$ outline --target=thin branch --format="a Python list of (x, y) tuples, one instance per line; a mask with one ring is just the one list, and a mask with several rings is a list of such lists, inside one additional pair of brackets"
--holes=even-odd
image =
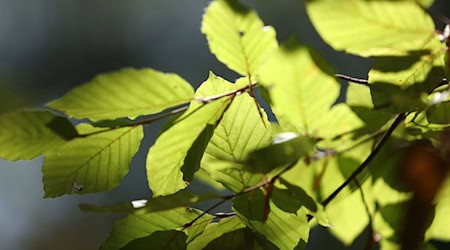
[(353, 77), (342, 74), (335, 74), (335, 77), (340, 79), (345, 80), (350, 82), (359, 84), (363, 85), (368, 86), (370, 85), (368, 81), (369, 80), (358, 78)]
[[(205, 215), (222, 204), (231, 199), (240, 195), (255, 191), (256, 190), (269, 184), (273, 184), (280, 176), (289, 170), (297, 164), (298, 160), (294, 161), (272, 178), (267, 178), (258, 184), (255, 185), (250, 187), (246, 188), (240, 192), (233, 194), (220, 197), (221, 200), (207, 209), (191, 221), (183, 226), (183, 230), (188, 228), (190, 227), (197, 221)], [(216, 213), (216, 218), (223, 218), (233, 216), (236, 214), (234, 213), (228, 213), (230, 214), (222, 213)]]
[(396, 118), (390, 127), (383, 136), (381, 140), (370, 154), (362, 164), (346, 179), (344, 183), (339, 186), (335, 191), (324, 200), (323, 200), (321, 204), (325, 207), (348, 185), (369, 165), (390, 137), (398, 125), (405, 119), (406, 115), (405, 113), (400, 113)]

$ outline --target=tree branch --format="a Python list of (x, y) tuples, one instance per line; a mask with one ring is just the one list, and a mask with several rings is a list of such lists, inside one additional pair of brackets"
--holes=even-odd
[(350, 176), (346, 181), (342, 184), (331, 194), (324, 200), (323, 200), (321, 204), (325, 207), (350, 183), (369, 165), (387, 141), (393, 132), (400, 123), (406, 118), (406, 114), (404, 113), (400, 113), (396, 118), (390, 127), (383, 136), (379, 143), (377, 145), (371, 153), (366, 159)]
[(359, 84), (363, 85), (368, 86), (370, 85), (368, 81), (369, 80), (357, 78), (349, 76), (342, 74), (335, 74), (335, 77), (340, 79), (345, 80), (350, 82)]

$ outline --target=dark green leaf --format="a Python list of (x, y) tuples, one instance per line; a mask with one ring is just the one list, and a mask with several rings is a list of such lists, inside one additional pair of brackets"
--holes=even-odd
[(197, 203), (209, 200), (221, 198), (216, 194), (209, 193), (199, 194), (195, 194), (185, 191), (179, 191), (177, 193), (165, 196), (161, 196), (150, 199), (136, 200), (131, 202), (102, 206), (101, 207), (93, 205), (87, 204), (80, 204), (80, 208), (84, 211), (89, 212), (99, 212), (122, 213), (130, 213), (135, 212), (138, 210), (145, 210), (148, 212), (153, 212), (181, 207), (185, 207), (190, 206)]
[[(107, 239), (100, 247), (101, 250), (119, 249), (125, 246), (133, 240), (149, 236), (158, 231), (179, 230), (186, 224), (190, 222), (203, 212), (200, 211), (186, 208), (180, 208), (176, 209), (150, 213), (143, 210), (140, 211), (135, 214), (131, 214), (124, 218), (117, 221)], [(191, 232), (198, 234), (198, 226), (203, 230), (211, 221), (213, 217), (207, 214), (183, 232), (190, 237)]]
[(186, 239), (187, 241), (187, 236), (184, 232), (173, 230), (167, 231), (157, 231), (151, 234), (150, 236), (136, 239), (129, 242), (126, 246), (120, 249), (127, 250), (145, 250), (149, 249), (156, 250), (181, 250), (187, 248)]

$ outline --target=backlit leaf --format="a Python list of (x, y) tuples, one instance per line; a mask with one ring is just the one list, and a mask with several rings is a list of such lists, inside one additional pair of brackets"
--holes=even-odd
[[(147, 160), (147, 173), (149, 185), (152, 191), (154, 196), (166, 195), (174, 193), (186, 187), (188, 179), (198, 167), (194, 165), (187, 165), (183, 168), (185, 162), (192, 147), (198, 147), (195, 143), (197, 139), (209, 125), (215, 126), (217, 122), (231, 101), (229, 97), (203, 104), (202, 102), (194, 100), (185, 113), (174, 120), (172, 120), (166, 125), (167, 129), (160, 134), (155, 143), (150, 149)], [(216, 76), (211, 73), (209, 79), (200, 86), (195, 95), (196, 98), (206, 97), (221, 94), (234, 89), (236, 85), (230, 83)], [(210, 139), (205, 137), (201, 144)], [(190, 172), (188, 176), (184, 176), (183, 173)]]
[(364, 57), (382, 55), (406, 55), (407, 51), (416, 50), (421, 50), (434, 34), (434, 25), (433, 21), (421, 7), (411, 1), (376, 1), (354, 0), (309, 0), (307, 3), (307, 12), (314, 26), (323, 39), (336, 50), (343, 50), (349, 53), (359, 55)]
[(56, 116), (50, 112), (42, 111), (18, 111), (4, 114), (0, 116), (0, 158), (12, 161), (21, 160), (30, 160), (46, 152), (56, 149), (62, 145), (68, 140), (77, 136), (77, 132), (69, 121), (65, 118)]
[(216, 55), (217, 58), (231, 69), (242, 75), (253, 75), (257, 73), (265, 58), (278, 46), (275, 31), (271, 26), (265, 26), (258, 16), (255, 11), (250, 10), (235, 0), (218, 0), (212, 2), (206, 10), (202, 23), (202, 32), (206, 35), (211, 52)]
[(151, 69), (143, 69), (139, 70), (128, 68), (114, 72), (102, 74), (98, 75), (90, 81), (72, 90), (62, 97), (48, 104), (49, 107), (62, 111), (74, 118), (88, 118), (92, 120), (97, 120), (114, 119), (124, 117), (128, 117), (133, 119), (139, 116), (153, 114), (160, 112), (168, 108), (189, 102), (193, 95), (193, 89), (190, 84), (176, 74), (165, 73)]
[(143, 135), (143, 131), (142, 126), (134, 126), (132, 127), (126, 127), (95, 134), (87, 137), (74, 139), (63, 145), (57, 149), (46, 153), (42, 170), (43, 174), (43, 180), (45, 193), (45, 197), (56, 197), (65, 194), (72, 194), (76, 193), (81, 194), (106, 191), (118, 186), (122, 179), (128, 172), (132, 158), (139, 148)]
[(280, 124), (288, 131), (297, 131), (303, 134), (325, 138), (331, 138), (335, 136), (352, 130), (362, 125), (361, 121), (357, 117), (346, 104), (338, 104), (332, 107), (338, 97), (340, 87), (333, 75), (334, 71), (316, 52), (301, 44), (296, 39), (290, 39), (286, 45), (275, 54), (265, 66), (262, 72), (259, 80), (269, 91), (272, 104), (272, 108)]
[(239, 163), (244, 161), (249, 153), (270, 143), (271, 135), (270, 125), (264, 112), (261, 119), (254, 101), (252, 97), (245, 93), (234, 98), (233, 102), (230, 106), (217, 127), (212, 138), (208, 145), (201, 163), (202, 168), (207, 172), (215, 179), (234, 192), (238, 192), (261, 181), (262, 176), (249, 173), (246, 168)]

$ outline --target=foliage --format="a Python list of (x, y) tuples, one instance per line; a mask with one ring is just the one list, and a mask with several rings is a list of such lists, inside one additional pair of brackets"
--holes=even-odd
[[(432, 19), (425, 10), (433, 1), (312, 0), (305, 2), (309, 17), (320, 35), (332, 48), (375, 61), (366, 81), (339, 74), (314, 50), (293, 36), (279, 45), (274, 28), (264, 24), (255, 11), (235, 0), (215, 0), (206, 8), (201, 27), (213, 55), (241, 77), (235, 81), (227, 81), (211, 72), (208, 79), (194, 92), (190, 84), (177, 75), (164, 73), (153, 69), (125, 69), (100, 75), (47, 105), (43, 110), (20, 110), (0, 116), (0, 157), (11, 161), (32, 159), (44, 154), (43, 181), (46, 198), (72, 194), (83, 194), (107, 191), (119, 186), (144, 138), (143, 127), (170, 116), (148, 154), (146, 167), (149, 186), (154, 196), (148, 199), (104, 206), (85, 204), (80, 206), (84, 211), (126, 213), (127, 217), (117, 221), (101, 249), (302, 249), (307, 245), (311, 226), (323, 226), (347, 246), (367, 227), (370, 233), (366, 243), (369, 247), (379, 244), (384, 249), (431, 247), (429, 240), (450, 241), (448, 222), (450, 183), (449, 171), (450, 161), (450, 106), (448, 72), (448, 31), (437, 33)], [(194, 194), (184, 189), (195, 179), (228, 190), (228, 195), (210, 193)], [(350, 81), (345, 100), (341, 101), (339, 79)], [(229, 201), (233, 212), (213, 213), (213, 209)], [(215, 201), (214, 205), (203, 211), (191, 207), (202, 201)], [(266, 112), (275, 114), (276, 119), (270, 121)], [(267, 105), (259, 104), (263, 98)]]

